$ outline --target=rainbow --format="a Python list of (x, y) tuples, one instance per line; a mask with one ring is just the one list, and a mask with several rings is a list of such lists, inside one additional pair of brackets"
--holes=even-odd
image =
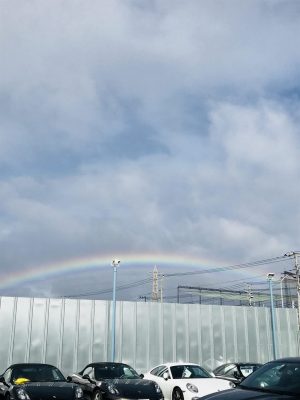
[(166, 269), (174, 267), (182, 267), (184, 271), (188, 271), (193, 268), (194, 270), (206, 268), (210, 265), (213, 269), (218, 263), (211, 265), (212, 260), (201, 259), (194, 257), (171, 254), (150, 254), (145, 253), (139, 254), (128, 254), (107, 255), (97, 255), (81, 258), (68, 259), (53, 263), (49, 263), (37, 266), (24, 268), (9, 272), (0, 275), (0, 289), (6, 289), (26, 283), (47, 279), (66, 274), (91, 270), (106, 270), (111, 264), (112, 259), (117, 258), (121, 261), (122, 268), (144, 268), (148, 266), (152, 270), (154, 265)]

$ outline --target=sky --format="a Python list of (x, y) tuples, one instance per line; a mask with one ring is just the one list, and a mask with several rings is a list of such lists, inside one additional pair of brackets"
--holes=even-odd
[[(233, 265), (281, 256), (287, 252), (299, 250), (300, 218), (299, 156), (300, 138), (300, 47), (300, 2), (295, 0), (147, 0), (52, 0), (48, 2), (1, 0), (0, 8), (0, 295), (37, 296), (60, 296), (112, 289), (111, 258), (121, 259), (117, 285), (148, 279), (156, 264), (161, 273), (193, 271)], [(170, 279), (165, 284), (166, 294), (174, 295), (177, 284), (221, 286), (235, 280), (243, 284), (273, 268), (278, 274), (293, 265), (284, 262), (240, 271)], [(133, 300), (150, 293), (153, 287), (149, 283), (118, 294), (120, 299)], [(110, 292), (100, 298), (110, 298)]]

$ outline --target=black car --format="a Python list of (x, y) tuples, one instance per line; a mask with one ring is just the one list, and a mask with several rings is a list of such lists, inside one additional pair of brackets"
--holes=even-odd
[(161, 389), (155, 382), (141, 378), (141, 377), (133, 368), (128, 365), (123, 363), (101, 362), (88, 364), (80, 373), (72, 374), (71, 378), (73, 382), (80, 384), (80, 385), (84, 392), (84, 394), (93, 400), (98, 400), (103, 399), (107, 400), (126, 399), (139, 399), (158, 400), (163, 399), (163, 395)]
[(220, 378), (229, 380), (236, 384), (240, 383), (243, 380), (249, 375), (253, 372), (257, 370), (262, 364), (258, 363), (240, 362), (238, 363), (230, 363), (224, 364), (220, 366), (213, 370), (213, 372), (215, 376)]
[(298, 357), (280, 359), (266, 363), (246, 378), (234, 389), (216, 393), (202, 397), (201, 400), (284, 400), (300, 400), (300, 358)]
[(36, 363), (22, 363), (9, 366), (1, 376), (0, 374), (0, 395), (6, 400), (47, 400), (51, 399), (58, 400), (78, 400), (83, 399), (83, 392), (80, 386), (66, 380), (60, 370), (53, 366), (48, 364)]

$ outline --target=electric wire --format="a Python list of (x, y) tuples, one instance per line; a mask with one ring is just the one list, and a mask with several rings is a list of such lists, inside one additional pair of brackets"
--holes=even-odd
[[(179, 276), (186, 276), (202, 274), (229, 271), (236, 270), (269, 264), (280, 262), (292, 258), (292, 254), (291, 256), (280, 256), (267, 259), (259, 260), (251, 262), (219, 267), (212, 268), (196, 271), (191, 271), (176, 273), (167, 273), (163, 274), (164, 278), (169, 278)], [(105, 294), (112, 293), (112, 288), (108, 288), (110, 289), (106, 289), (66, 295), (60, 297), (67, 298), (76, 298), (99, 295)], [(151, 282), (152, 281), (152, 277), (145, 279), (117, 286), (117, 291), (130, 289), (134, 287), (141, 286)]]

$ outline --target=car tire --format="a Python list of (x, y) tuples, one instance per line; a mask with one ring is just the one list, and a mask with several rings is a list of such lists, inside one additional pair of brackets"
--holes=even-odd
[(10, 400), (10, 395), (8, 392), (5, 396), (5, 400)]
[(96, 390), (92, 393), (91, 400), (102, 400), (102, 395), (100, 391), (101, 390)]
[(177, 387), (175, 388), (174, 389), (172, 393), (172, 400), (184, 400), (184, 397), (181, 389)]

